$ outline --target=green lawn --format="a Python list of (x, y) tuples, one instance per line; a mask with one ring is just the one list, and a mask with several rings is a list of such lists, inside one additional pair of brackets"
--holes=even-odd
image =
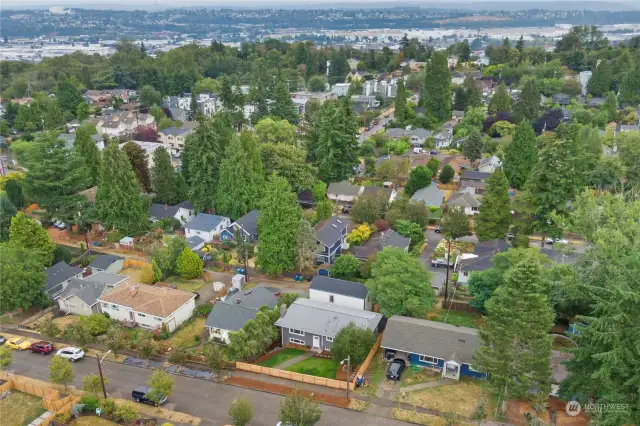
[(191, 322), (181, 327), (180, 329), (170, 336), (169, 341), (172, 347), (188, 348), (196, 345), (200, 342), (195, 341), (195, 336), (198, 336), (203, 332), (206, 319), (201, 317), (197, 317)]
[(361, 394), (370, 396), (374, 396), (380, 384), (385, 378), (388, 365), (383, 358), (383, 351), (379, 351), (372, 360), (368, 368), (363, 375), (366, 380), (369, 380), (369, 386), (357, 388), (356, 391)]
[(446, 310), (441, 310), (443, 311), (439, 311), (437, 316), (432, 318), (433, 321), (444, 322), (452, 325), (468, 327), (473, 328), (479, 328), (478, 321), (480, 316), (473, 314), (465, 312), (449, 311), (447, 314)]
[(441, 374), (437, 372), (424, 368), (409, 366), (402, 375), (400, 383), (401, 387), (405, 387), (431, 381), (440, 380)]
[(305, 353), (307, 351), (303, 350), (294, 348), (286, 348), (276, 353), (276, 354), (271, 357), (260, 363), (259, 365), (267, 367), (274, 367), (284, 362), (294, 358)]
[(330, 359), (312, 357), (286, 368), (287, 371), (297, 372), (302, 374), (306, 374), (326, 378), (335, 379), (339, 364)]
[(8, 398), (0, 400), (0, 423), (4, 426), (22, 426), (28, 424), (46, 411), (43, 406), (43, 399), (32, 395), (17, 391), (11, 389), (11, 394)]
[(162, 281), (171, 284), (175, 284), (177, 289), (190, 292), (197, 292), (204, 284), (203, 279), (199, 278), (191, 280), (185, 279), (179, 276), (174, 275), (174, 276), (169, 277)]

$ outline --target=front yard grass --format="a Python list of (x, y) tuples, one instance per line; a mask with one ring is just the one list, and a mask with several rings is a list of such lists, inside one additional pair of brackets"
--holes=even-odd
[(0, 423), (4, 426), (20, 426), (28, 424), (46, 411), (43, 406), (43, 399), (32, 395), (17, 391), (11, 389), (11, 394), (8, 398), (0, 400), (0, 415), (2, 419)]
[(177, 289), (190, 292), (197, 292), (204, 285), (204, 281), (200, 278), (195, 279), (191, 280), (185, 279), (179, 276), (174, 275), (163, 280), (163, 282), (176, 285)]
[(269, 358), (258, 364), (267, 367), (274, 367), (284, 362), (294, 358), (307, 352), (301, 349), (291, 348), (284, 348)]
[(402, 375), (400, 386), (405, 387), (422, 383), (438, 380), (441, 378), (441, 374), (435, 371), (431, 370), (427, 368), (421, 368), (409, 366)]
[(106, 419), (100, 417), (92, 416), (83, 416), (73, 420), (70, 424), (70, 426), (108, 426), (117, 425), (117, 424)]
[(64, 332), (65, 329), (79, 320), (79, 316), (75, 315), (65, 315), (54, 320), (54, 323)]
[(445, 426), (446, 422), (443, 418), (436, 416), (428, 414), (420, 413), (408, 410), (397, 408), (393, 408), (392, 413), (394, 418), (402, 421), (428, 426)]
[(449, 412), (470, 418), (473, 416), (478, 402), (481, 396), (481, 385), (474, 379), (464, 379), (457, 383), (406, 393), (404, 397), (398, 395), (398, 400), (404, 402), (430, 409), (437, 410), (441, 412)]
[(299, 373), (332, 379), (335, 379), (339, 364), (333, 360), (324, 358), (312, 357), (286, 368), (285, 370)]
[(169, 337), (168, 341), (173, 348), (186, 348), (198, 345), (200, 341), (195, 339), (204, 331), (204, 325), (207, 319), (200, 317), (196, 317), (195, 319), (183, 326)]

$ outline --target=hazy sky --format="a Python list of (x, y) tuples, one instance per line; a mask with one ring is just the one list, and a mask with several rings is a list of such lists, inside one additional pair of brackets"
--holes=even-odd
[[(120, 5), (130, 8), (137, 6), (156, 5), (161, 8), (170, 8), (193, 5), (215, 7), (242, 7), (269, 8), (277, 5), (296, 6), (302, 8), (322, 7), (328, 5), (347, 8), (356, 6), (365, 7), (391, 7), (408, 4), (415, 5), (427, 4), (431, 6), (435, 4), (440, 4), (444, 6), (449, 6), (453, 3), (459, 4), (470, 3), (512, 3), (527, 2), (533, 4), (548, 2), (557, 4), (557, 0), (468, 0), (401, 0), (397, 1), (381, 0), (352, 0), (348, 5), (336, 0), (316, 0), (305, 2), (298, 0), (273, 0), (269, 1), (251, 0), (236, 0), (232, 2), (219, 0), (174, 0), (169, 2), (154, 0), (139, 0), (135, 1), (113, 0), (66, 0), (62, 1), (52, 0), (3, 0), (1, 8), (5, 8), (10, 5), (19, 5), (23, 8), (53, 6), (95, 8), (105, 5), (113, 7)], [(625, 4), (632, 4), (635, 0), (605, 0), (601, 2)], [(576, 3), (588, 4), (590, 0), (561, 0), (562, 3)]]

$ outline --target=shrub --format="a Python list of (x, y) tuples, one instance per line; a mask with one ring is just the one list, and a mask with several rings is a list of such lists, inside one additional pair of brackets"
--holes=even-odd
[(99, 407), (100, 401), (98, 397), (94, 395), (84, 395), (80, 400), (80, 404), (85, 404), (84, 411), (89, 412), (95, 412), (95, 409)]
[(117, 231), (116, 231), (109, 233), (106, 238), (108, 242), (112, 243), (116, 243), (120, 241), (124, 236), (121, 232)]
[(72, 255), (71, 251), (68, 247), (64, 246), (61, 246), (57, 245), (54, 251), (54, 259), (53, 264), (57, 263), (61, 261), (65, 261), (67, 263), (71, 263), (72, 259)]
[(348, 243), (354, 245), (358, 246), (362, 244), (369, 239), (372, 233), (372, 228), (366, 223), (360, 225), (351, 232), (347, 237)]
[(379, 231), (384, 231), (388, 229), (389, 227), (389, 222), (383, 219), (380, 219), (375, 222), (375, 228)]
[(196, 278), (202, 276), (203, 264), (202, 260), (198, 256), (198, 255), (188, 248), (184, 248), (180, 255), (178, 257), (176, 262), (176, 266), (178, 274), (182, 277), (188, 279)]
[(187, 352), (184, 349), (180, 348), (174, 348), (171, 352), (171, 353), (168, 359), (169, 362), (177, 364), (181, 364), (186, 361), (187, 356)]
[(136, 420), (138, 417), (138, 411), (134, 404), (130, 402), (127, 402), (117, 407), (114, 417), (119, 421), (127, 423)]
[(345, 254), (340, 256), (336, 259), (334, 264), (331, 270), (332, 277), (339, 278), (348, 279), (352, 279), (357, 277), (360, 269), (360, 262), (354, 255), (350, 254)]
[(141, 269), (141, 271), (139, 277), (139, 282), (150, 285), (153, 284), (154, 280), (154, 272), (152, 266), (146, 266)]
[(95, 336), (102, 334), (106, 332), (111, 323), (110, 319), (101, 314), (93, 314), (86, 318), (86, 325), (92, 334)]
[(114, 416), (116, 412), (117, 407), (114, 399), (110, 398), (108, 398), (100, 400), (99, 406), (101, 410), (103, 415), (108, 416)]
[(450, 182), (453, 178), (455, 174), (455, 169), (454, 171), (453, 167), (448, 164), (442, 168), (439, 177), (440, 182), (445, 183), (445, 184)]
[(374, 332), (366, 328), (356, 326), (354, 323), (349, 323), (346, 327), (342, 328), (336, 335), (331, 349), (333, 357), (338, 360), (344, 359), (350, 356), (352, 366), (361, 364), (369, 353), (377, 338)]
[(69, 413), (59, 413), (54, 418), (56, 422), (64, 424), (68, 424), (71, 420), (71, 414)]
[(424, 240), (424, 233), (422, 227), (416, 223), (405, 220), (397, 220), (395, 227), (397, 232), (401, 235), (405, 237), (410, 238), (410, 247), (415, 247), (420, 245)]
[(213, 305), (212, 305), (208, 303), (197, 306), (194, 312), (195, 315), (201, 317), (208, 317), (208, 316), (211, 311), (213, 307)]

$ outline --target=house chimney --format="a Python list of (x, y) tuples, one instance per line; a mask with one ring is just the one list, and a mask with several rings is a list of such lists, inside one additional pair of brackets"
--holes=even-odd
[(285, 316), (287, 312), (287, 308), (286, 304), (282, 304), (280, 307), (280, 316), (281, 318)]
[(168, 204), (164, 204), (164, 211), (167, 211), (168, 209)]
[(137, 286), (132, 286), (129, 290), (130, 295), (133, 297), (137, 294), (138, 288)]

